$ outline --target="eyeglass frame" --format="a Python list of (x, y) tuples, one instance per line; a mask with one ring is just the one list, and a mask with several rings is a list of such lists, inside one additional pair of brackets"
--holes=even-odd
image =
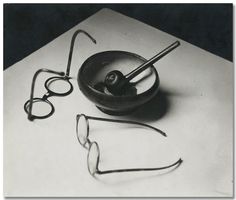
[[(92, 42), (96, 44), (96, 40), (89, 34), (85, 31), (80, 29), (76, 31), (75, 31), (72, 37), (70, 47), (66, 72), (60, 72), (44, 68), (37, 70), (33, 77), (31, 87), (30, 98), (24, 105), (24, 109), (27, 114), (28, 112), (28, 118), (31, 122), (35, 119), (43, 119), (47, 118), (53, 114), (55, 110), (54, 106), (53, 105), (47, 98), (53, 96), (66, 96), (70, 94), (73, 90), (73, 86), (71, 82), (69, 80), (71, 79), (70, 75), (70, 71), (72, 58), (75, 40), (78, 34), (81, 33), (85, 34), (86, 36), (92, 40)], [(43, 72), (52, 73), (60, 76), (57, 76), (51, 77), (46, 80), (44, 84), (45, 88), (46, 88), (47, 92), (42, 98), (35, 98), (33, 97), (35, 85), (36, 80), (38, 76), (38, 75)], [(65, 81), (70, 85), (70, 89), (66, 92), (64, 93), (56, 93), (49, 89), (48, 84), (48, 83), (52, 81), (54, 79), (56, 79)], [(39, 101), (43, 101), (45, 102), (51, 106), (51, 110), (48, 114), (41, 116), (34, 115), (32, 114), (32, 110), (33, 104), (35, 99), (36, 100), (35, 102)]]
[[(150, 168), (132, 168), (122, 169), (106, 170), (102, 170), (104, 171), (99, 170), (100, 152), (99, 146), (97, 142), (96, 141), (92, 141), (92, 143), (89, 138), (89, 119), (92, 120), (99, 120), (108, 122), (123, 123), (138, 125), (146, 127), (158, 132), (162, 135), (166, 137), (168, 135), (162, 131), (161, 130), (147, 124), (142, 123), (134, 121), (126, 120), (122, 120), (103, 118), (90, 116), (83, 114), (78, 114), (76, 117), (76, 135), (79, 142), (84, 148), (88, 150), (87, 159), (87, 165), (89, 173), (93, 176), (95, 176), (95, 174), (106, 174), (113, 173), (142, 171), (154, 171), (166, 169), (174, 166), (178, 166), (184, 161), (180, 158), (174, 163), (170, 165), (162, 167)], [(83, 145), (79, 138), (78, 129), (79, 118), (83, 116), (84, 117), (86, 121), (87, 129), (86, 140), (87, 140)], [(97, 148), (98, 152), (98, 154), (96, 164), (96, 168), (94, 173), (91, 172), (89, 166), (89, 154), (93, 144), (95, 144)], [(88, 146), (85, 145), (89, 144), (88, 145)]]

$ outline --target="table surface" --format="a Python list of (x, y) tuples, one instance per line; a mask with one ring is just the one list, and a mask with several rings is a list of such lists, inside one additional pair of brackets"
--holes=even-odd
[[(130, 116), (120, 117), (108, 116), (97, 109), (79, 90), (76, 79), (79, 67), (89, 57), (98, 52), (110, 50), (121, 50), (133, 52), (148, 59), (177, 39), (177, 38), (138, 21), (125, 16), (108, 9), (103, 9), (11, 67), (4, 71), (4, 195), (8, 197), (31, 196), (46, 197), (117, 197), (143, 197), (228, 197), (233, 195), (233, 63), (219, 57), (179, 39), (182, 45), (155, 64), (160, 77), (160, 91), (159, 96)], [(32, 78), (34, 73), (41, 68), (47, 68), (59, 71), (65, 71), (71, 38), (76, 29), (83, 29), (93, 36), (98, 42), (95, 46), (86, 36), (80, 35), (76, 41), (71, 72), (74, 89), (73, 93), (65, 97), (53, 97), (49, 99), (55, 107), (55, 112), (49, 119), (29, 121), (23, 107), (29, 97)], [(103, 175), (95, 179), (87, 172), (87, 151), (77, 141), (75, 130), (75, 116), (79, 113), (102, 117), (130, 119), (150, 124), (159, 128), (166, 132), (168, 137), (164, 137), (149, 130), (128, 125), (110, 123), (94, 122), (90, 124), (91, 130), (91, 140), (98, 142), (101, 152), (101, 159), (100, 166), (101, 170), (134, 167), (154, 167), (172, 163), (180, 157), (185, 161), (179, 167), (171, 171), (164, 172), (130, 173)], [(44, 82), (51, 75), (43, 74), (37, 79), (35, 96), (41, 97), (45, 93)]]

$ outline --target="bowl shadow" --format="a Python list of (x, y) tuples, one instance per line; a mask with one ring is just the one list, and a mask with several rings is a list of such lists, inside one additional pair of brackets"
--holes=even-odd
[(128, 116), (127, 117), (131, 119), (138, 120), (140, 120), (144, 122), (148, 122), (155, 121), (163, 117), (170, 111), (171, 107), (170, 99), (169, 98), (172, 94), (160, 88), (156, 96), (155, 96), (149, 101), (143, 105), (135, 111)]

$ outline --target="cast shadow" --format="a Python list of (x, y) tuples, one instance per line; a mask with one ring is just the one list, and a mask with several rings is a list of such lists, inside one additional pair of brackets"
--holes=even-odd
[(135, 111), (128, 116), (128, 118), (130, 118), (134, 120), (139, 120), (144, 122), (148, 122), (155, 121), (161, 118), (167, 114), (170, 111), (171, 107), (170, 99), (169, 98), (172, 94), (160, 88), (156, 96), (155, 96), (148, 102), (143, 105)]

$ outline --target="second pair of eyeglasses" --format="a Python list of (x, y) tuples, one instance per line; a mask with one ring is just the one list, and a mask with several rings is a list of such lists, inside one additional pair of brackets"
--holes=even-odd
[(89, 173), (93, 176), (98, 175), (114, 173), (128, 172), (147, 171), (154, 171), (167, 169), (173, 167), (177, 167), (184, 161), (180, 158), (175, 162), (167, 166), (150, 168), (135, 168), (123, 169), (101, 170), (99, 169), (100, 155), (100, 151), (98, 143), (95, 141), (91, 141), (89, 138), (89, 120), (96, 120), (106, 122), (122, 123), (135, 125), (150, 129), (159, 133), (164, 136), (166, 136), (166, 134), (162, 131), (161, 130), (149, 125), (138, 122), (126, 120), (121, 120), (102, 118), (98, 117), (88, 116), (84, 114), (78, 114), (76, 117), (76, 135), (79, 142), (84, 148), (88, 150), (87, 159), (87, 165)]

